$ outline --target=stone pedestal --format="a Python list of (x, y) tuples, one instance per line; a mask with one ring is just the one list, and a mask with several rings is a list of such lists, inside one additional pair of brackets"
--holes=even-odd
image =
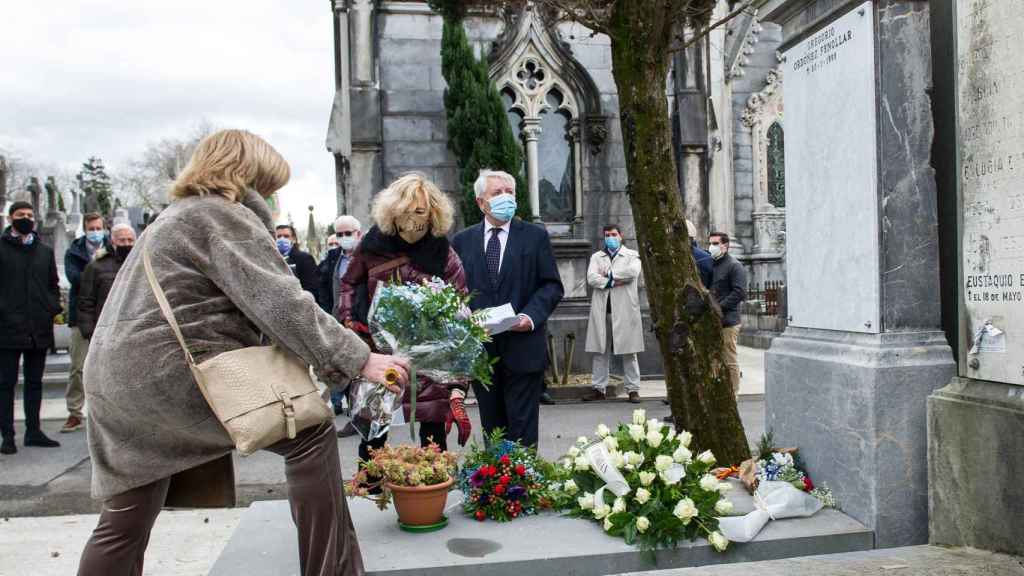
[(843, 509), (874, 531), (876, 547), (891, 547), (926, 543), (928, 534), (926, 435), (926, 398), (955, 374), (955, 361), (941, 328), (935, 179), (930, 163), (933, 128), (930, 104), (931, 58), (927, 2), (888, 0), (861, 3), (835, 0), (784, 0), (772, 5), (765, 19), (781, 24), (786, 125), (787, 279), (789, 326), (766, 354), (766, 428), (774, 431), (778, 446), (799, 446), (812, 478), (833, 488)]

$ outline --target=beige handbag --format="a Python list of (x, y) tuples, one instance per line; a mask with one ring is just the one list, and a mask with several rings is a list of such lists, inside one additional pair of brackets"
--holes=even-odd
[(164, 316), (181, 345), (195, 381), (214, 413), (223, 425), (240, 453), (247, 455), (285, 439), (295, 438), (297, 432), (320, 424), (333, 418), (332, 411), (321, 398), (311, 378), (308, 365), (293, 354), (277, 346), (254, 346), (222, 353), (197, 365), (187, 346), (165, 295), (154, 275), (147, 246), (143, 243), (143, 259), (146, 275)]

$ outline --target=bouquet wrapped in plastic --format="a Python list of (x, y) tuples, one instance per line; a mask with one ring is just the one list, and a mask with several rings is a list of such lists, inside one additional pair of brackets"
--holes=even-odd
[[(419, 284), (410, 283), (381, 285), (376, 289), (368, 316), (368, 323), (374, 343), (381, 352), (402, 356), (410, 359), (411, 432), (415, 440), (415, 423), (417, 376), (423, 376), (433, 381), (446, 384), (463, 381), (476, 380), (486, 387), (490, 385), (493, 364), (484, 348), (484, 343), (490, 340), (481, 314), (472, 312), (468, 306), (469, 296), (436, 277)], [(371, 440), (385, 434), (391, 425), (401, 423), (401, 399), (381, 385), (364, 385), (356, 389), (353, 405), (353, 424), (365, 440)]]

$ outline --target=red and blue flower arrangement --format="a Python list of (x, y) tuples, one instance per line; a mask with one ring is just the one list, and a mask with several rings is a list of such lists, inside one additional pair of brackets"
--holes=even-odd
[(465, 512), (479, 521), (490, 519), (503, 522), (551, 508), (553, 504), (551, 485), (558, 473), (553, 465), (537, 457), (536, 452), (515, 442), (504, 439), (502, 430), (498, 429), (492, 432), (483, 447), (473, 444), (469, 447), (459, 478), (459, 486), (465, 497), (463, 507)]

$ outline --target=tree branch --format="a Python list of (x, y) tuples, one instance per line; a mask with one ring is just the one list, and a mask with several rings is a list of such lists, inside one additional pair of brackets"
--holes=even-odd
[(695, 33), (693, 37), (683, 43), (685, 44), (669, 50), (675, 52), (686, 50), (711, 32), (731, 21), (731, 20), (744, 13), (753, 5), (754, 0), (749, 0), (741, 6), (723, 18), (704, 29)]
[(606, 18), (601, 18), (594, 9), (593, 5), (588, 1), (572, 2), (567, 2), (563, 0), (535, 0), (538, 4), (564, 12), (568, 15), (568, 19), (583, 25), (595, 32), (603, 34), (611, 37), (610, 28)]

